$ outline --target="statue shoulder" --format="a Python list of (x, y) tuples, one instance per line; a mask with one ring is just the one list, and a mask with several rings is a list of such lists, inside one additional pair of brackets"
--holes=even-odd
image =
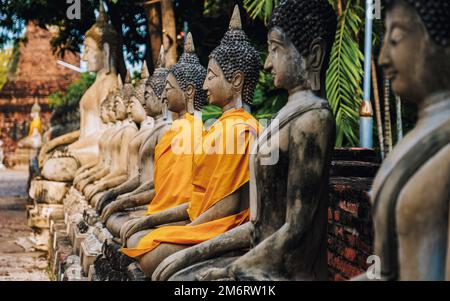
[(291, 123), (290, 129), (291, 135), (295, 135), (309, 133), (317, 133), (330, 134), (334, 131), (335, 127), (335, 121), (334, 116), (330, 109), (326, 108), (322, 108), (309, 111), (301, 115), (296, 117)]

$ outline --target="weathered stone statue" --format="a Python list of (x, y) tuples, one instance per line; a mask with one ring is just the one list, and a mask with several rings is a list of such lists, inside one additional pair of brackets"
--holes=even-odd
[(375, 255), (380, 256), (381, 270), (381, 279), (386, 280), (450, 280), (449, 224), (450, 166), (450, 3), (445, 0), (430, 1), (420, 0), (387, 0), (386, 30), (385, 39), (379, 60), (391, 82), (394, 93), (404, 100), (417, 104), (419, 110), (418, 121), (414, 129), (400, 141), (383, 163), (374, 181), (371, 197), (374, 211), (375, 241)]
[[(101, 2), (99, 15), (95, 24), (87, 31), (85, 35), (83, 60), (87, 61), (89, 71), (98, 73), (96, 79), (92, 86), (85, 93), (80, 101), (80, 131), (64, 135), (52, 140), (42, 147), (39, 157), (39, 163), (42, 168), (42, 174), (43, 178), (53, 181), (71, 181), (75, 172), (79, 167), (97, 159), (98, 155), (98, 142), (102, 132), (105, 128), (100, 119), (100, 102), (107, 96), (110, 91), (116, 88), (117, 84), (116, 59), (117, 43), (117, 34), (113, 28), (109, 23)], [(59, 152), (53, 158), (52, 155), (55, 149), (66, 144), (70, 144), (64, 152)]]
[(42, 141), (42, 135), (43, 131), (42, 122), (40, 118), (40, 114), (41, 108), (36, 100), (32, 108), (31, 113), (32, 121), (30, 124), (29, 129), (28, 136), (20, 140), (18, 143), (19, 148), (37, 149), (41, 147)]
[(128, 147), (127, 162), (120, 162), (121, 165), (127, 167), (127, 177), (125, 181), (116, 181), (116, 183), (110, 183), (105, 191), (94, 196), (92, 202), (95, 208), (101, 211), (102, 208), (106, 205), (105, 201), (110, 199), (110, 198), (130, 191), (131, 186), (137, 188), (139, 181), (140, 151), (139, 153), (141, 147), (154, 128), (154, 120), (151, 116), (147, 116), (144, 108), (145, 102), (145, 94), (146, 84), (149, 78), (149, 74), (146, 63), (144, 62), (141, 74), (141, 79), (135, 88), (131, 96), (127, 111), (130, 116), (132, 121), (139, 125), (139, 130), (131, 140)]
[(110, 153), (110, 163), (107, 168), (107, 173), (101, 176), (94, 176), (94, 182), (86, 183), (81, 189), (87, 200), (94, 206), (92, 198), (96, 194), (120, 184), (126, 180), (127, 176), (128, 145), (138, 130), (136, 123), (129, 117), (131, 117), (127, 109), (130, 102), (133, 91), (134, 90), (128, 75), (127, 80), (124, 86), (123, 92), (116, 96), (115, 94), (114, 103), (116, 114), (116, 123), (119, 125), (116, 131), (112, 134), (108, 146), (108, 150)]
[[(200, 245), (184, 250), (169, 257), (157, 268), (152, 278), (156, 280), (164, 280), (182, 269), (199, 261), (222, 256), (199, 264), (178, 273), (171, 279), (194, 279), (195, 275), (202, 280), (218, 279), (253, 280), (327, 280), (327, 223), (329, 168), (334, 144), (335, 126), (334, 117), (324, 96), (324, 80), (336, 27), (336, 16), (328, 1), (284, 0), (275, 8), (270, 18), (268, 38), (269, 52), (264, 68), (272, 73), (276, 87), (286, 89), (289, 94), (288, 102), (275, 117), (259, 138), (257, 148), (250, 161), (251, 178), (250, 193), (250, 222)], [(250, 251), (239, 257), (230, 257), (229, 252), (250, 247)]]
[[(169, 130), (159, 139), (154, 151), (154, 165), (153, 188), (148, 199), (141, 198), (139, 203), (125, 199), (119, 200), (112, 203), (103, 211), (102, 218), (107, 221), (107, 228), (116, 235), (122, 232), (124, 236), (130, 229), (130, 235), (138, 231), (154, 227), (147, 223), (153, 215), (171, 210), (179, 212), (184, 215), (183, 222), (187, 219), (186, 213), (187, 203), (191, 199), (192, 189), (191, 183), (195, 136), (201, 139), (202, 131), (202, 123), (201, 118), (197, 118), (206, 99), (206, 94), (202, 89), (203, 81), (206, 75), (206, 70), (200, 63), (196, 54), (191, 34), (189, 32), (185, 46), (185, 51), (177, 63), (172, 68), (167, 78), (162, 98), (167, 104), (167, 109), (178, 114), (178, 119), (173, 122)], [(134, 210), (132, 208), (140, 205), (147, 205), (147, 207), (139, 207)], [(169, 223), (172, 221), (168, 220), (161, 223)], [(141, 218), (135, 219), (139, 214)], [(177, 142), (182, 142), (180, 146)]]
[[(223, 114), (204, 136), (200, 151), (195, 153), (192, 180), (193, 189), (190, 203), (180, 211), (176, 208), (148, 216), (147, 226), (150, 230), (135, 233), (126, 242), (128, 247), (121, 250), (127, 255), (138, 259), (143, 272), (150, 278), (156, 268), (167, 256), (191, 246), (208, 240), (240, 225), (248, 219), (248, 205), (249, 155), (253, 140), (259, 130), (259, 124), (251, 115), (242, 108), (244, 103), (251, 103), (258, 78), (260, 64), (258, 52), (253, 48), (241, 27), (239, 12), (236, 7), (230, 23), (230, 28), (218, 47), (211, 53), (206, 77), (203, 87), (208, 93), (210, 103), (221, 106)], [(156, 225), (183, 220), (186, 225), (168, 226), (150, 229)]]

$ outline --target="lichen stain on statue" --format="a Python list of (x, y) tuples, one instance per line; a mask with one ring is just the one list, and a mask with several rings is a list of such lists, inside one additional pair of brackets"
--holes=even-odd
[[(79, 133), (73, 133), (62, 136), (50, 141), (42, 150), (39, 157), (42, 170), (41, 176), (47, 180), (54, 181), (65, 182), (73, 180), (73, 176), (76, 170), (81, 166), (90, 162), (98, 157), (98, 141), (105, 128), (100, 119), (100, 103), (107, 95), (112, 90), (116, 88), (117, 84), (116, 59), (117, 39), (117, 34), (108, 21), (108, 20), (101, 4), (99, 15), (95, 23), (86, 33), (86, 38), (84, 42), (84, 52), (82, 60), (87, 61), (88, 71), (97, 73), (96, 79), (92, 86), (85, 92), (80, 101), (80, 129)], [(63, 151), (55, 151), (55, 148), (69, 144)]]
[(379, 61), (391, 81), (394, 93), (406, 101), (416, 104), (419, 110), (417, 125), (397, 145), (383, 163), (374, 181), (372, 192), (375, 232), (375, 255), (380, 256), (381, 268), (381, 276), (364, 274), (356, 280), (410, 280), (419, 281), (430, 280), (441, 281), (450, 279), (448, 227), (449, 223), (450, 151), (450, 23), (450, 3), (446, 0), (427, 1), (423, 0), (387, 0), (386, 31), (384, 44), (380, 54)]

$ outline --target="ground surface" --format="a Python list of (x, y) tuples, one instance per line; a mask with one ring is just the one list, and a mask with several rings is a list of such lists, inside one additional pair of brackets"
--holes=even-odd
[(11, 280), (49, 280), (45, 271), (47, 267), (46, 253), (33, 250), (28, 238), (32, 235), (32, 230), (27, 226), (26, 213), (25, 211), (26, 201), (27, 170), (8, 170), (6, 171), (0, 171), (0, 281)]

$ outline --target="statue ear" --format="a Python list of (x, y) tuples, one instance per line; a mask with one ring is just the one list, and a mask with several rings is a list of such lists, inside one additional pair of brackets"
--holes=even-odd
[(187, 87), (186, 92), (185, 92), (187, 97), (186, 98), (186, 110), (191, 114), (195, 113), (194, 112), (194, 105), (195, 91), (195, 87), (191, 84), (190, 83)]
[(110, 68), (111, 64), (111, 55), (110, 46), (108, 43), (104, 43), (103, 45), (104, 57), (104, 67), (106, 70), (106, 74), (108, 74), (111, 72)]
[(322, 38), (317, 38), (310, 44), (309, 55), (307, 60), (307, 64), (309, 67), (309, 77), (312, 91), (319, 91), (321, 88), (321, 74), (322, 66), (324, 61), (325, 53), (325, 43)]
[(245, 77), (243, 72), (239, 70), (240, 71), (236, 71), (233, 75), (233, 79), (232, 77), (231, 83), (235, 91), (242, 91), (242, 89), (244, 82), (244, 77)]

